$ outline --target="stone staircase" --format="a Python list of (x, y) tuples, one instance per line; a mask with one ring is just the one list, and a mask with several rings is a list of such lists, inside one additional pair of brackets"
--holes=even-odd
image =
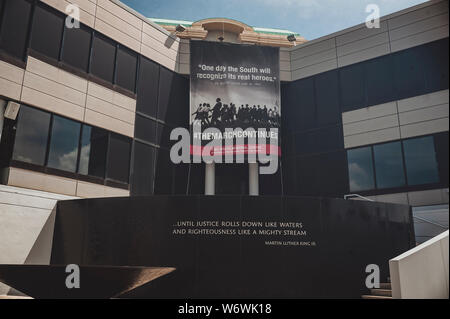
[(393, 299), (392, 296), (392, 291), (391, 284), (389, 283), (380, 283), (380, 288), (374, 289), (370, 289), (370, 295), (364, 295), (363, 294), (362, 299)]

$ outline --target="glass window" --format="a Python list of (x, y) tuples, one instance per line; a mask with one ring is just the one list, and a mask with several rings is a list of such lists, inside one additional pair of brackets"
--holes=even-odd
[(420, 46), (397, 53), (393, 55), (395, 84), (397, 92), (397, 99), (401, 99), (419, 95), (426, 93), (427, 87), (426, 74), (424, 62), (423, 46)]
[(375, 168), (376, 174), (377, 188), (381, 189), (399, 187), (405, 186), (405, 180), (401, 142), (395, 142), (373, 146), (374, 152)]
[(170, 145), (170, 134), (172, 130), (172, 129), (170, 126), (164, 125), (160, 123), (157, 123), (157, 144), (161, 146), (162, 147), (166, 147), (167, 149)]
[(127, 183), (129, 182), (129, 172), (130, 162), (131, 146), (131, 142), (129, 138), (112, 133), (110, 133), (109, 149), (108, 153), (107, 178), (116, 181)]
[(311, 128), (315, 126), (315, 107), (314, 84), (314, 78), (309, 78), (295, 82), (292, 92), (294, 95), (291, 107), (294, 108), (293, 113), (293, 118), (289, 121), (292, 122), (289, 126), (296, 130), (301, 130)]
[(164, 68), (161, 68), (160, 71), (159, 90), (158, 105), (157, 118), (161, 120), (165, 121), (168, 114), (167, 114), (171, 100), (175, 97), (172, 91), (174, 78), (175, 76), (174, 72), (168, 70)]
[(47, 166), (53, 168), (69, 172), (76, 172), (77, 161), (78, 157), (79, 140), (81, 124), (77, 122), (57, 116), (53, 116), (48, 162)]
[(340, 79), (341, 91), (342, 103), (343, 111), (349, 111), (365, 107), (367, 103), (366, 102), (366, 96), (364, 78), (364, 68), (362, 63), (340, 69)]
[(41, 7), (42, 6), (36, 5), (34, 13), (31, 37), (31, 48), (44, 55), (52, 58), (59, 61), (59, 55), (64, 21), (61, 15), (55, 13)]
[(370, 190), (375, 188), (374, 173), (372, 157), (372, 151), (371, 147), (364, 147), (347, 151), (348, 165), (349, 177), (350, 191), (354, 192), (355, 191)]
[(137, 55), (124, 48), (120, 47), (117, 52), (116, 77), (116, 84), (130, 91), (134, 92), (135, 90), (136, 77), (137, 61)]
[(383, 57), (368, 61), (364, 63), (365, 67), (365, 72), (367, 83), (367, 89), (368, 105), (375, 105), (384, 103), (390, 101), (394, 100), (394, 93), (395, 93), (393, 76), (392, 67), (392, 56), (385, 56)]
[(113, 43), (96, 35), (93, 40), (92, 51), (92, 57), (90, 71), (92, 74), (108, 82), (113, 83), (114, 70), (116, 47)]
[(108, 132), (102, 129), (85, 125), (83, 125), (82, 132), (81, 143), (80, 158), (78, 172), (79, 174), (93, 176), (103, 178), (105, 177), (106, 159), (108, 143)]
[(157, 142), (156, 138), (157, 130), (157, 122), (151, 119), (149, 119), (139, 115), (136, 115), (135, 132), (135, 137), (142, 140), (152, 143), (156, 144)]
[(13, 159), (19, 161), (30, 163), (43, 166), (45, 163), (46, 152), (48, 139), (50, 120), (51, 115), (48, 113), (40, 111), (36, 109), (27, 107), (22, 105), (19, 113), (13, 153)]
[(442, 40), (436, 41), (426, 45), (424, 62), (428, 78), (428, 91), (431, 92), (448, 89), (449, 87), (449, 39), (448, 37)]
[(328, 124), (339, 123), (341, 119), (341, 113), (339, 107), (339, 99), (338, 76), (338, 72), (334, 71), (330, 71), (316, 76), (315, 79), (316, 99), (318, 124), (321, 125)]
[(80, 28), (65, 28), (64, 37), (63, 47), (62, 52), (62, 61), (69, 65), (79, 69), (87, 73), (88, 67), (90, 50), (91, 38), (91, 33), (88, 29), (81, 25)]
[(135, 141), (134, 154), (133, 179), (132, 188), (133, 195), (149, 195), (153, 194), (154, 173), (155, 157), (155, 148)]
[(439, 182), (439, 175), (434, 142), (434, 138), (431, 136), (413, 139), (403, 141), (408, 184), (411, 185), (418, 185), (435, 183)]
[(8, 53), (18, 58), (23, 59), (24, 57), (26, 46), (27, 36), (31, 10), (32, 6), (30, 2), (25, 0), (6, 0), (4, 4), (3, 18), (2, 19), (0, 29), (0, 49), (4, 50)]
[(141, 58), (140, 61), (139, 74), (137, 86), (137, 111), (141, 112), (145, 114), (156, 118), (157, 114), (158, 100), (159, 76), (159, 66), (155, 63), (144, 58)]

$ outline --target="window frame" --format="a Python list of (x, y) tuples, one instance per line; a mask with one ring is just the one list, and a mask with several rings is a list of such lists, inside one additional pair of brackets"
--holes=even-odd
[[(59, 61), (61, 61), (61, 55), (64, 38), (65, 28), (65, 21), (66, 15), (63, 13), (58, 11), (54, 8), (42, 2), (38, 2), (33, 4), (32, 13), (32, 19), (31, 19), (28, 31), (28, 39), (27, 48), (29, 55), (34, 56), (39, 59), (52, 64), (58, 64)], [(60, 31), (61, 36), (58, 46), (59, 44), (58, 50), (57, 57), (51, 57), (37, 50), (32, 48), (33, 34), (33, 27), (36, 20), (36, 15), (35, 17), (37, 7), (47, 12), (56, 16), (62, 20), (61, 30)]]
[[(68, 178), (79, 181), (83, 181), (123, 189), (130, 190), (131, 186), (132, 157), (133, 147), (133, 139), (127, 136), (85, 123), (38, 108), (22, 103), (20, 104), (24, 106), (50, 115), (47, 139), (45, 143), (45, 156), (43, 165), (25, 162), (13, 159), (13, 154), (15, 142), (15, 133), (12, 147), (11, 157), (9, 161), (9, 166), (43, 173)], [(48, 164), (50, 153), (51, 138), (52, 134), (54, 119), (55, 116), (80, 124), (80, 129), (77, 143), (78, 151), (76, 162), (76, 171), (74, 172), (65, 171), (60, 169), (49, 167)], [(78, 173), (80, 162), (82, 135), (84, 125), (103, 130), (107, 135), (107, 141), (105, 161), (105, 174), (103, 178), (95, 176), (82, 174)], [(107, 177), (108, 157), (110, 149), (110, 143), (112, 133), (124, 139), (130, 139), (130, 151), (128, 157), (129, 164), (128, 171), (128, 183), (117, 181)]]

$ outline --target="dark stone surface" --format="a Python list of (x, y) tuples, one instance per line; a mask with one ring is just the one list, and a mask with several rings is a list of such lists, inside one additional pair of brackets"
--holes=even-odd
[[(194, 196), (154, 196), (140, 197), (64, 201), (58, 203), (52, 254), (52, 264), (70, 264), (149, 266), (154, 265), (176, 267), (177, 271), (124, 295), (128, 297), (176, 298), (358, 298), (368, 291), (365, 287), (365, 269), (368, 264), (379, 264), (381, 271), (381, 282), (386, 281), (389, 275), (388, 260), (414, 247), (414, 233), (410, 207), (401, 205), (323, 198), (302, 197)], [(210, 221), (278, 223), (278, 230), (291, 230), (280, 227), (279, 222), (292, 222), (301, 223), (306, 234), (302, 236), (259, 235), (175, 235), (173, 225), (180, 221), (206, 221)], [(266, 245), (270, 242), (315, 242), (316, 246)], [(240, 227), (233, 230), (267, 230), (272, 228)]]
[(66, 273), (66, 265), (0, 265), (0, 281), (14, 288), (31, 297), (41, 299), (83, 299), (87, 298), (96, 299), (101, 299), (117, 297), (136, 288), (173, 271), (173, 268), (139, 267), (95, 266), (79, 266), (80, 282), (80, 287), (76, 288), (68, 289), (66, 285), (66, 279), (71, 273)]

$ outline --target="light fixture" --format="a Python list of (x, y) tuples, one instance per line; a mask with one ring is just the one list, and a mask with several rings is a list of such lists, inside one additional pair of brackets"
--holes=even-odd
[(296, 41), (296, 37), (295, 34), (291, 34), (287, 36), (287, 40), (290, 42), (294, 42)]
[(180, 33), (186, 31), (186, 27), (182, 26), (184, 25), (178, 24), (175, 29), (176, 31), (176, 32)]
[(5, 118), (13, 120), (16, 120), (20, 107), (20, 104), (10, 101), (7, 104), (7, 106), (4, 115)]

